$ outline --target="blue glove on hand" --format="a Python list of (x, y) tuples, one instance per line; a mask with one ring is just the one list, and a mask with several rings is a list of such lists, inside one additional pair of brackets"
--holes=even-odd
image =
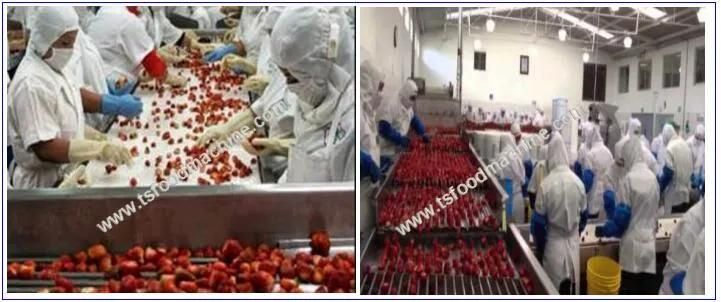
[(401, 134), (400, 132), (393, 128), (389, 122), (384, 120), (381, 120), (378, 125), (378, 132), (380, 136), (404, 148), (406, 148), (410, 145), (410, 141), (407, 136)]
[(114, 81), (110, 79), (106, 79), (106, 83), (108, 88), (109, 93), (116, 96), (122, 96), (120, 95), (130, 94), (136, 83), (135, 81), (130, 81), (126, 82), (126, 84), (121, 87), (117, 88), (116, 85), (115, 81)]
[(522, 195), (524, 198), (529, 196), (528, 193), (528, 181), (527, 181), (523, 183), (521, 187), (522, 191)]
[(627, 229), (630, 222), (631, 216), (631, 208), (626, 204), (622, 202), (615, 209), (613, 216), (606, 221), (604, 225), (596, 227), (595, 233), (596, 237), (614, 237), (621, 238)]
[(542, 261), (546, 243), (547, 241), (547, 220), (546, 216), (541, 215), (535, 212), (534, 211), (531, 218), (530, 229), (531, 233), (533, 237), (536, 248), (536, 254), (539, 261)]
[(668, 166), (664, 166), (661, 173), (657, 176), (657, 180), (659, 184), (660, 190), (660, 192), (664, 192), (666, 188), (670, 183), (672, 180), (674, 175), (674, 171), (670, 168)]
[(533, 168), (534, 166), (532, 161), (530, 160), (524, 160), (523, 163), (524, 166), (526, 179), (530, 179), (531, 176), (533, 172)]
[(615, 209), (616, 204), (615, 199), (615, 194), (612, 190), (607, 190), (603, 192), (604, 209), (608, 218), (608, 219), (612, 219)]
[(204, 57), (204, 61), (208, 63), (210, 63), (215, 62), (220, 60), (225, 56), (229, 54), (237, 52), (238, 50), (235, 44), (227, 44), (217, 48), (206, 55)]
[(141, 114), (143, 110), (143, 105), (139, 97), (127, 94), (121, 96), (117, 96), (109, 94), (104, 94), (101, 99), (101, 113), (108, 115), (119, 115), (128, 118), (134, 118)]
[(368, 153), (361, 149), (360, 153), (360, 157), (361, 179), (367, 176), (370, 177), (372, 182), (377, 182), (380, 178), (381, 173), (379, 168)]
[(581, 165), (580, 162), (576, 161), (575, 161), (573, 165), (573, 170), (576, 175), (580, 178), (582, 177), (582, 170), (583, 170)]
[(588, 194), (591, 190), (594, 180), (595, 176), (593, 172), (589, 169), (585, 169), (582, 171), (582, 175), (581, 179), (584, 185), (585, 191)]
[(513, 184), (511, 179), (509, 178), (505, 178), (500, 181), (504, 185), (504, 189), (508, 197), (506, 205), (506, 212), (507, 220), (510, 220), (512, 216), (513, 210)]
[(674, 295), (683, 295), (683, 282), (685, 278), (686, 274), (685, 270), (684, 272), (680, 272), (675, 274), (670, 281), (670, 286)]
[(387, 173), (393, 163), (392, 158), (389, 156), (381, 156), (380, 161), (381, 161), (380, 168), (381, 172), (383, 173)]

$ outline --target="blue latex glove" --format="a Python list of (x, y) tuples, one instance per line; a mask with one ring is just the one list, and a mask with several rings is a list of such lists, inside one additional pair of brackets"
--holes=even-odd
[(380, 169), (383, 174), (387, 173), (390, 168), (391, 167), (393, 162), (391, 157), (389, 156), (381, 156), (380, 161), (381, 159), (381, 162)]
[(584, 185), (585, 191), (588, 194), (591, 190), (594, 180), (595, 176), (593, 172), (589, 169), (585, 169), (582, 171), (582, 175), (581, 179)]
[(580, 213), (579, 230), (579, 235), (583, 232), (587, 224), (589, 213), (587, 209)]
[(117, 88), (116, 87), (116, 82), (110, 79), (106, 79), (106, 83), (108, 88), (109, 93), (116, 96), (120, 96), (131, 93), (132, 90), (135, 86), (136, 82), (134, 81), (128, 81), (123, 87)]
[(410, 142), (407, 136), (401, 134), (397, 130), (392, 127), (390, 123), (384, 120), (380, 120), (378, 128), (378, 133), (384, 138), (390, 141), (399, 146), (406, 148), (409, 146)]
[(573, 165), (573, 170), (576, 175), (580, 178), (582, 177), (582, 170), (583, 170), (581, 165), (580, 162), (576, 161), (575, 161)]
[(104, 94), (101, 99), (101, 113), (108, 115), (119, 115), (128, 118), (134, 118), (141, 114), (143, 110), (143, 105), (139, 97), (127, 94), (121, 96), (117, 96), (109, 94)]
[(509, 178), (505, 178), (500, 182), (503, 184), (504, 188), (505, 191), (508, 196), (508, 198), (506, 202), (506, 214), (507, 220), (510, 220), (512, 216), (513, 210), (513, 184), (511, 179)]
[(530, 180), (531, 174), (532, 176), (534, 166), (532, 161), (530, 160), (524, 160), (523, 163), (525, 171), (525, 174), (527, 181)]
[(410, 127), (419, 135), (423, 137), (424, 137), (424, 142), (426, 139), (426, 135), (425, 128), (422, 122), (418, 116), (414, 114), (413, 118), (412, 116)]
[(534, 211), (531, 218), (530, 229), (532, 235), (536, 246), (536, 250), (539, 261), (542, 261), (546, 243), (547, 243), (547, 219), (545, 215), (541, 215)]
[(522, 191), (522, 195), (524, 198), (529, 196), (528, 193), (528, 181), (527, 181), (523, 183), (521, 187)]
[(674, 175), (674, 171), (670, 168), (668, 166), (664, 166), (661, 173), (657, 176), (657, 180), (659, 184), (660, 190), (660, 192), (664, 192), (666, 188), (670, 183), (672, 180)]
[(622, 203), (617, 206), (615, 210), (612, 218), (608, 219), (604, 225), (596, 227), (595, 233), (596, 237), (615, 237), (620, 238), (624, 233), (628, 227), (631, 217), (631, 209), (626, 203)]
[(616, 203), (615, 198), (615, 194), (614, 192), (610, 190), (606, 190), (603, 194), (604, 208), (606, 215), (608, 219), (612, 219), (615, 211)]
[(361, 149), (360, 154), (360, 160), (361, 178), (370, 177), (372, 182), (377, 182), (380, 178), (381, 173), (379, 168), (373, 160), (371, 155)]
[(671, 278), (670, 282), (670, 286), (674, 295), (683, 295), (683, 282), (685, 278), (686, 274), (685, 270), (682, 272), (677, 273)]
[(227, 44), (217, 48), (206, 55), (204, 56), (204, 60), (205, 62), (210, 63), (215, 62), (220, 60), (225, 56), (232, 53), (236, 53), (238, 50), (235, 44)]

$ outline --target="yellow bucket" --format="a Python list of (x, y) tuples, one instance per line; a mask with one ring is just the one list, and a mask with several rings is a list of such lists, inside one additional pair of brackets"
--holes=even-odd
[(620, 287), (621, 269), (619, 264), (611, 258), (603, 256), (593, 256), (587, 262), (587, 269), (586, 269), (588, 288), (588, 294), (593, 295), (617, 295)]

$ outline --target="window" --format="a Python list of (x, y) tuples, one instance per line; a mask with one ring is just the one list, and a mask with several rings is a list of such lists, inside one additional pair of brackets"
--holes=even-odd
[(694, 83), (698, 84), (699, 83), (704, 83), (705, 79), (705, 47), (698, 47), (695, 51), (695, 56)]
[(630, 69), (628, 65), (624, 66), (619, 67), (619, 73), (618, 78), (619, 76), (618, 92), (621, 93), (625, 93), (629, 92), (629, 71)]
[(582, 99), (586, 101), (605, 101), (606, 79), (606, 65), (585, 63), (584, 66)]
[(643, 60), (639, 61), (638, 68), (638, 90), (647, 90), (651, 88), (652, 64), (652, 60)]
[(477, 70), (485, 71), (486, 69), (486, 53), (484, 52), (474, 52), (474, 69)]
[(680, 83), (681, 54), (678, 53), (663, 56), (663, 88), (679, 87)]

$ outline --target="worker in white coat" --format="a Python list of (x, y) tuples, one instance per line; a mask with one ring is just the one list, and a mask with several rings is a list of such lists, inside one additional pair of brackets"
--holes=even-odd
[(580, 243), (579, 233), (585, 228), (587, 213), (587, 204), (585, 190), (581, 180), (571, 171), (565, 145), (561, 137), (557, 132), (553, 132), (548, 148), (548, 167), (550, 171), (541, 184), (538, 194), (531, 222), (531, 230), (538, 249), (543, 251), (541, 257), (544, 269), (548, 274), (552, 282), (561, 294), (580, 294), (580, 261), (579, 257)]
[(17, 73), (9, 88), (9, 141), (13, 148), (16, 162), (11, 170), (12, 183), (15, 188), (25, 188), (52, 187), (62, 179), (63, 173), (68, 172), (68, 163), (78, 163), (94, 159), (108, 161), (118, 165), (131, 162), (130, 152), (126, 148), (103, 140), (103, 136), (85, 125), (84, 112), (109, 112), (129, 102), (140, 102), (132, 97), (121, 98), (107, 95), (103, 96), (79, 87), (67, 67), (75, 55), (75, 42), (79, 27), (77, 15), (71, 7), (53, 7), (40, 7), (31, 35), (28, 52), (18, 69)]
[[(252, 58), (256, 57), (262, 43), (257, 39), (257, 35), (261, 33), (261, 28), (266, 10), (261, 6), (245, 6), (242, 11), (240, 21), (237, 26), (231, 42), (225, 44), (211, 51), (204, 56), (204, 60), (211, 63), (222, 60), (228, 55), (233, 54), (242, 58), (248, 57)], [(250, 59), (247, 63), (239, 60), (237, 64), (243, 63), (244, 71), (250, 74), (255, 73), (254, 59)]]
[(371, 62), (366, 60), (361, 64), (360, 73), (361, 104), (362, 108), (360, 138), (361, 178), (369, 177), (372, 182), (377, 182), (380, 178), (380, 148), (378, 144), (378, 132), (376, 120), (376, 112), (382, 101), (382, 93), (384, 86), (383, 75)]
[(91, 20), (90, 28), (87, 33), (92, 39), (99, 50), (105, 64), (105, 77), (110, 87), (115, 87), (118, 91), (125, 92), (131, 91), (138, 81), (142, 72), (155, 79), (175, 87), (186, 86), (186, 79), (168, 72), (167, 65), (159, 55), (154, 42), (147, 33), (143, 21), (139, 18), (140, 12), (137, 7), (106, 6), (99, 9), (95, 18)]
[(672, 125), (668, 124), (664, 126), (662, 133), (665, 146), (665, 164), (658, 175), (658, 182), (660, 189), (664, 210), (663, 214), (669, 214), (673, 212), (685, 212), (685, 207), (689, 201), (689, 193), (693, 164), (691, 151), (688, 145), (676, 132)]
[(622, 156), (622, 149), (627, 140), (628, 139), (621, 139), (614, 145), (614, 162), (606, 169), (601, 177), (600, 187), (603, 188), (603, 204), (605, 217), (612, 217), (616, 204), (616, 193), (618, 189), (620, 180), (625, 174), (623, 157)]
[(616, 206), (611, 210), (612, 214), (603, 225), (597, 226), (595, 230), (596, 237), (613, 237), (620, 238), (619, 258), (622, 269), (619, 294), (656, 294), (659, 290), (651, 281), (656, 275), (656, 264), (655, 239), (659, 198), (659, 187), (654, 174), (644, 162), (642, 151), (642, 143), (638, 137), (631, 137), (624, 144), (622, 148), (622, 154), (625, 176), (619, 181)]
[(669, 247), (666, 256), (667, 261), (663, 271), (664, 278), (660, 292), (662, 294), (673, 294), (670, 282), (673, 277), (678, 273), (686, 271), (697, 239), (699, 235), (705, 227), (705, 204), (704, 199), (702, 199), (693, 206), (681, 217), (672, 234), (669, 243)]
[(692, 186), (696, 188), (698, 187), (698, 185), (704, 177), (705, 167), (705, 130), (704, 125), (700, 124), (696, 127), (694, 135), (687, 139), (687, 144), (688, 144), (692, 154), (693, 167), (692, 178)]
[(287, 182), (317, 182), (350, 181), (355, 178), (355, 98), (353, 75), (341, 67), (339, 59), (346, 57), (353, 52), (355, 45), (348, 42), (347, 36), (351, 33), (337, 22), (326, 8), (316, 7), (294, 7), (285, 9), (281, 14), (271, 34), (271, 58), (285, 75), (288, 89), (298, 97), (294, 122), (294, 133), (295, 139), (292, 145), (277, 139), (278, 145), (285, 149), (289, 157), (287, 176)]
[(697, 295), (705, 295), (705, 229), (704, 227), (701, 231), (694, 245), (694, 249), (689, 261), (688, 268), (686, 272), (677, 273), (671, 281), (671, 286), (674, 294)]
[[(156, 49), (158, 49), (158, 53), (168, 65), (180, 62), (184, 59), (184, 55), (180, 53), (180, 49), (196, 50), (204, 53), (213, 49), (212, 45), (198, 42), (198, 39), (192, 31), (184, 31), (174, 26), (166, 16), (166, 7), (158, 6), (143, 6), (137, 8), (139, 15), (145, 26), (146, 31), (153, 41)], [(201, 6), (193, 11), (205, 12)], [(209, 24), (209, 19), (205, 21)], [(207, 12), (205, 15), (207, 19)]]
[(655, 174), (660, 172), (657, 161), (650, 149), (650, 146), (647, 139), (641, 131), (642, 125), (640, 121), (636, 118), (631, 118), (628, 123), (627, 131), (625, 136), (620, 139), (626, 139), (633, 135), (638, 136), (641, 140), (643, 148), (644, 161), (646, 162), (649, 167)]
[(657, 161), (657, 166), (662, 168), (665, 164), (663, 157), (664, 159), (665, 150), (665, 146), (663, 140), (663, 133), (661, 132), (655, 137), (653, 139), (650, 146), (650, 150), (656, 159)]
[(612, 165), (614, 159), (610, 151), (603, 142), (598, 127), (591, 123), (586, 123), (583, 132), (585, 145), (587, 150), (582, 163), (583, 170), (581, 179), (587, 189), (588, 197), (588, 202), (589, 218), (597, 218), (604, 213), (601, 210), (603, 203), (603, 195), (604, 189), (601, 183), (601, 177), (608, 167)]
[[(418, 89), (415, 83), (411, 80), (406, 80), (401, 87), (397, 98), (388, 98), (384, 100), (379, 109), (378, 121), (378, 131), (380, 138), (381, 157), (387, 158), (381, 161), (386, 162), (402, 148), (406, 148), (410, 145), (410, 141), (408, 137), (409, 130), (412, 129), (428, 143), (429, 139), (425, 132), (425, 127), (420, 119), (415, 113), (413, 108), (418, 94)], [(387, 165), (382, 162), (382, 166)]]
[[(506, 201), (506, 213), (509, 223), (525, 223), (525, 204), (523, 194), (523, 187), (526, 181), (525, 171), (521, 157), (518, 153), (513, 138), (510, 134), (502, 134), (500, 140), (500, 145), (504, 146), (502, 151), (495, 160), (501, 167), (498, 177), (510, 199)], [(509, 164), (503, 166), (504, 161)]]

